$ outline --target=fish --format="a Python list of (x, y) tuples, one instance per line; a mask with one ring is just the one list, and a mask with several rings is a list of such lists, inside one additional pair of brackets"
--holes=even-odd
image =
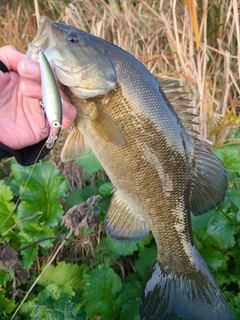
[[(52, 21), (43, 16), (36, 37), (32, 40), (33, 45), (41, 46), (54, 69), (58, 79), (67, 89), (72, 103), (76, 106), (77, 116), (71, 131), (66, 139), (61, 155), (63, 162), (81, 156), (87, 148), (91, 149), (102, 165), (113, 185), (113, 193), (106, 219), (106, 228), (109, 235), (117, 241), (133, 241), (145, 238), (151, 230), (157, 246), (157, 255), (151, 274), (143, 292), (140, 310), (141, 320), (173, 319), (180, 316), (192, 320), (231, 320), (232, 316), (226, 300), (202, 257), (195, 247), (191, 226), (191, 214), (200, 215), (214, 208), (224, 200), (228, 182), (226, 171), (222, 163), (198, 138), (194, 128), (194, 116), (184, 105), (186, 100), (164, 81), (159, 81), (133, 56), (119, 47), (98, 37), (72, 26)], [(32, 61), (37, 58), (31, 50), (27, 54)]]
[(51, 149), (57, 140), (61, 130), (62, 122), (62, 105), (60, 93), (58, 87), (57, 82), (54, 75), (50, 65), (46, 57), (42, 48), (32, 44), (28, 44), (33, 48), (30, 49), (38, 54), (39, 58), (41, 76), (42, 94), (42, 100), (40, 104), (43, 110), (44, 115), (48, 119), (49, 131), (52, 132), (49, 136), (45, 144), (48, 149)]

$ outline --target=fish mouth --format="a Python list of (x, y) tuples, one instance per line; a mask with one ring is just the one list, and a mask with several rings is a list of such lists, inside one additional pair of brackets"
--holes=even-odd
[(39, 53), (39, 49), (40, 47), (43, 51), (44, 50), (48, 47), (49, 41), (49, 34), (50, 34), (52, 30), (51, 21), (49, 18), (44, 16), (45, 17), (42, 17), (39, 23), (39, 27), (36, 35), (32, 42), (28, 44), (29, 49), (31, 50), (33, 54), (37, 54)]
[[(78, 76), (90, 67), (95, 63), (97, 59), (94, 59), (91, 61), (83, 67), (81, 67), (76, 70), (69, 70), (65, 68), (64, 68), (57, 63), (57, 61), (55, 61), (55, 68), (56, 68), (60, 69), (62, 73), (66, 74), (68, 76), (75, 76), (79, 75)], [(71, 69), (71, 67), (68, 68)]]
[[(97, 49), (89, 37), (86, 32), (66, 24), (54, 22), (46, 17), (42, 17), (40, 21), (39, 28), (35, 37), (32, 42), (28, 44), (28, 50), (26, 56), (27, 59), (35, 61), (39, 61), (39, 51), (43, 50), (59, 82), (68, 87), (70, 91), (79, 98), (84, 99), (95, 96), (105, 94), (111, 90), (115, 90), (116, 86), (116, 74), (111, 61), (100, 52)], [(65, 37), (72, 31), (76, 30), (77, 33), (83, 41), (80, 46), (71, 46)]]

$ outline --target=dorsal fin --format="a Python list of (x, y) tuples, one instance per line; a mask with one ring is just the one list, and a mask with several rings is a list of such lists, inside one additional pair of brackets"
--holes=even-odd
[(165, 96), (170, 104), (170, 106), (176, 113), (180, 119), (187, 132), (192, 135), (197, 136), (198, 132), (194, 130), (194, 124), (195, 126), (199, 123), (193, 120), (199, 116), (190, 111), (190, 110), (194, 108), (194, 107), (190, 105), (191, 100), (185, 97), (188, 94), (185, 92), (181, 92), (181, 86), (179, 86), (177, 82), (172, 80), (167, 80), (163, 81), (159, 81), (159, 89), (161, 94)]

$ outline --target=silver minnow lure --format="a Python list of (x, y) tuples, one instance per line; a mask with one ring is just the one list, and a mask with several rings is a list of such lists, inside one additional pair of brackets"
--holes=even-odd
[(41, 74), (42, 82), (42, 106), (44, 110), (47, 119), (51, 130), (52, 127), (54, 130), (53, 134), (49, 136), (46, 142), (46, 148), (52, 148), (60, 133), (62, 122), (62, 106), (61, 99), (57, 83), (50, 65), (41, 47), (39, 47), (39, 58)]

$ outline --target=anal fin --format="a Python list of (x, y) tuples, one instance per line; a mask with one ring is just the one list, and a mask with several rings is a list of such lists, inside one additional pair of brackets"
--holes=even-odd
[(130, 207), (128, 205), (118, 194), (119, 193), (115, 192), (112, 198), (110, 206), (107, 217), (107, 230), (110, 236), (114, 239), (120, 241), (130, 241), (139, 240), (145, 238), (148, 234), (150, 230), (144, 219), (139, 215)]

